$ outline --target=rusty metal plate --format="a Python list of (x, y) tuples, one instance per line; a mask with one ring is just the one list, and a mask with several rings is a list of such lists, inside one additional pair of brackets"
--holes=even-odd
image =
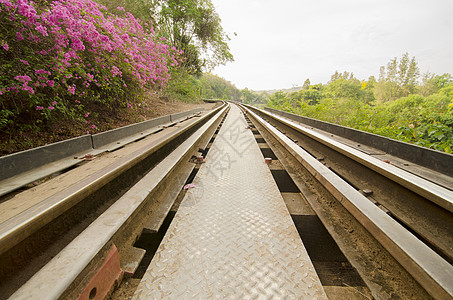
[(256, 298), (327, 298), (308, 255), (293, 223), (281, 196), (250, 129), (246, 129), (247, 124), (239, 109), (233, 106), (215, 140), (211, 149), (194, 182), (198, 186), (189, 190), (139, 286), (134, 295), (134, 299), (187, 298), (229, 298), (233, 299)]

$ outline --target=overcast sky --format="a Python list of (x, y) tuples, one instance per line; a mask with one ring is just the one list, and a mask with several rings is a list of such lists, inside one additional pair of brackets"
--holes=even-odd
[(229, 45), (236, 61), (216, 68), (213, 73), (227, 79), (241, 89), (247, 87), (252, 90), (283, 89), (302, 84), (308, 77), (312, 84), (327, 82), (336, 70), (353, 72), (358, 79), (366, 79), (372, 75), (378, 77), (380, 66), (385, 65), (394, 57), (400, 57), (407, 51), (411, 57), (416, 56), (422, 74), (427, 71), (438, 74), (453, 73), (453, 0), (211, 0), (222, 21), (222, 26), (231, 38)]

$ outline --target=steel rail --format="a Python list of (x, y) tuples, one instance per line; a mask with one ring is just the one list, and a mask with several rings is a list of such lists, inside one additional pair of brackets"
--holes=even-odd
[[(132, 187), (119, 199), (101, 215), (86, 229), (71, 242), (54, 258), (49, 262), (25, 284), (11, 296), (11, 299), (28, 299), (32, 298), (47, 299), (55, 299), (68, 296), (77, 296), (79, 291), (67, 291), (81, 277), (96, 257), (112, 244), (117, 244), (120, 236), (125, 234), (124, 226), (131, 226), (139, 213), (149, 214), (142, 211), (146, 202), (153, 202), (158, 198), (162, 187), (168, 185), (168, 181), (172, 174), (177, 171), (178, 166), (188, 161), (188, 157), (198, 150), (197, 144), (209, 135), (229, 107), (223, 106), (209, 114), (210, 118), (206, 117), (202, 120), (207, 122), (202, 126), (176, 149), (167, 156)], [(129, 237), (127, 241), (135, 241), (135, 237)], [(131, 230), (141, 232), (140, 228)]]
[[(248, 108), (247, 113), (286, 148), (304, 168), (330, 192), (370, 233), (413, 277), (431, 295), (436, 298), (445, 299), (453, 297), (453, 266), (443, 258), (374, 204), (358, 191), (294, 142), (288, 137)], [(343, 150), (344, 146), (332, 143), (336, 148)], [(320, 138), (320, 136), (309, 132), (313, 137)], [(293, 128), (298, 128), (297, 124), (289, 124)], [(265, 116), (275, 118), (268, 113), (264, 113)], [(285, 120), (280, 120), (286, 124), (290, 123)], [(388, 172), (390, 168), (384, 168)], [(448, 198), (444, 200), (451, 202)], [(253, 109), (257, 111), (262, 112), (261, 110)], [(422, 188), (417, 190), (426, 190)]]
[(59, 192), (49, 197), (43, 201), (16, 215), (0, 224), (0, 255), (4, 253), (72, 207), (97, 190), (121, 174), (139, 163), (166, 144), (185, 133), (199, 124), (201, 124), (218, 112), (222, 108), (220, 107), (201, 117), (195, 122), (168, 135), (166, 135), (134, 152), (127, 156), (96, 172), (90, 176)]
[(302, 126), (282, 117), (267, 112), (262, 110), (258, 110), (263, 114), (276, 120), (300, 132), (321, 143), (358, 162), (411, 190), (451, 212), (453, 212), (453, 191), (447, 189), (432, 182), (398, 168), (346, 145), (332, 139), (320, 133)]
[(433, 149), (423, 147), (413, 144), (396, 140), (368, 132), (340, 125), (319, 120), (296, 114), (267, 107), (263, 109), (273, 113), (302, 124), (306, 126), (320, 130), (351, 141), (357, 145), (370, 147), (419, 166), (427, 168), (432, 171), (448, 176), (453, 176), (453, 155)]

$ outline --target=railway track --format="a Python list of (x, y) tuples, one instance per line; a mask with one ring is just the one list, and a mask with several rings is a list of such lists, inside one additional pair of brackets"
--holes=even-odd
[[(310, 204), (350, 261), (359, 272), (376, 297), (390, 297), (394, 294), (409, 298), (417, 285), (407, 284), (411, 277), (434, 298), (452, 298), (453, 279), (452, 274), (453, 224), (452, 213), (453, 193), (451, 189), (395, 167), (386, 158), (385, 162), (335, 140), (328, 134), (322, 134), (311, 127), (304, 126), (267, 112), (249, 107), (249, 117), (253, 119), (263, 136), (270, 141), (290, 174), (302, 192), (308, 194), (304, 197)], [(382, 282), (399, 282), (399, 288), (387, 287)], [(434, 177), (446, 177), (436, 173)]]
[[(420, 175), (412, 167), (410, 172), (397, 167), (401, 159), (384, 156), (368, 155), (378, 151), (343, 140), (271, 113), (248, 106), (241, 106), (244, 115), (264, 158), (272, 158), (267, 162), (328, 297), (332, 299), (351, 298), (424, 298), (453, 299), (453, 222), (452, 218), (453, 202), (452, 181), (449, 175), (423, 169)], [(205, 159), (222, 163), (222, 155), (210, 150), (232, 104), (225, 104), (209, 112), (158, 132), (136, 143), (100, 157), (30, 190), (25, 191), (0, 204), (4, 213), (0, 217), (0, 298), (25, 299), (74, 299), (80, 297), (88, 299), (102, 299), (115, 287), (117, 291), (126, 290), (131, 295), (137, 287), (150, 261), (155, 250), (140, 248), (140, 240), (151, 239), (158, 245), (179, 206), (196, 200), (183, 187), (191, 183)], [(113, 294), (113, 299), (121, 299), (125, 294)], [(352, 271), (358, 280), (347, 278)], [(335, 255), (327, 248), (339, 248)], [(312, 243), (322, 235), (318, 245)]]
[(114, 246), (117, 254), (121, 255), (121, 268), (126, 273), (133, 273), (144, 252), (132, 246), (144, 228), (149, 231), (157, 231), (164, 220), (183, 184), (190, 175), (195, 165), (189, 162), (192, 155), (205, 148), (227, 110), (227, 106), (223, 105), (201, 116), (176, 124), (128, 146), (100, 157), (34, 188), (25, 191), (2, 203), (3, 212), (0, 226), (1, 272), (1, 285), (0, 298), (37, 299), (74, 298), (83, 291), (93, 275), (92, 270), (98, 268), (99, 262), (105, 261), (105, 256)]

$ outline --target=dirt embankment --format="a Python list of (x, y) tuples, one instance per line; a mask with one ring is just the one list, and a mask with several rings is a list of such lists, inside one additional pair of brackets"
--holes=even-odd
[(197, 103), (187, 103), (170, 100), (166, 97), (156, 97), (147, 101), (147, 109), (136, 105), (132, 107), (121, 108), (114, 111), (94, 107), (90, 109), (93, 111), (85, 119), (79, 120), (55, 120), (46, 124), (31, 124), (20, 126), (16, 123), (14, 127), (0, 133), (0, 156), (9, 154), (68, 139), (86, 134), (93, 134), (154, 118), (161, 116), (189, 110), (201, 107), (208, 109), (213, 107), (214, 103), (205, 103), (201, 101)]

